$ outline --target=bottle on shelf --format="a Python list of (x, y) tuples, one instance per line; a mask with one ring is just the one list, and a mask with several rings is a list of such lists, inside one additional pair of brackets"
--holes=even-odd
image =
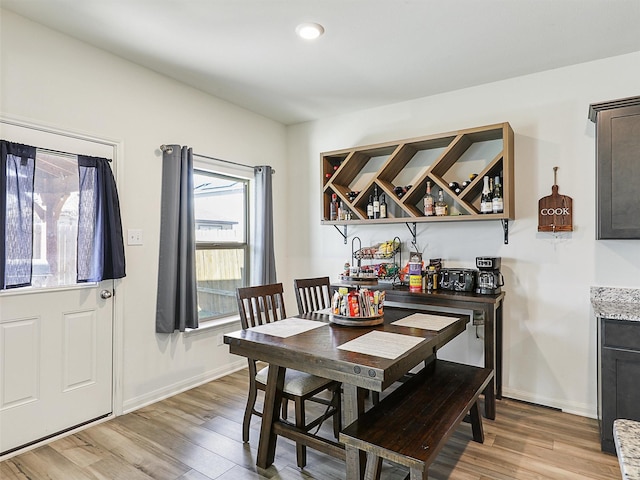
[(381, 198), (380, 205), (380, 218), (387, 218), (387, 212), (386, 195), (382, 194), (380, 198)]
[(427, 181), (426, 192), (424, 199), (424, 216), (435, 216), (435, 203), (434, 198), (431, 193), (431, 181)]
[(461, 188), (464, 189), (469, 186), (472, 182), (478, 175), (474, 173), (469, 175), (469, 180), (465, 180), (461, 185)]
[(450, 181), (448, 185), (451, 190), (454, 191), (460, 187), (459, 183), (455, 181), (451, 182)]
[(333, 193), (331, 196), (330, 211), (330, 216), (329, 220), (334, 221), (338, 219), (338, 209), (337, 194)]
[(347, 220), (347, 216), (343, 201), (342, 200), (339, 202), (338, 211), (338, 220)]
[(492, 213), (493, 209), (491, 191), (489, 183), (489, 177), (484, 175), (484, 184), (481, 196), (480, 213), (483, 214), (488, 214)]
[(369, 195), (369, 202), (367, 205), (367, 215), (368, 219), (372, 219), (374, 218), (373, 203), (373, 196), (371, 195)]
[(380, 201), (379, 199), (377, 185), (374, 186), (373, 207), (373, 218), (376, 219), (380, 218)]
[(503, 197), (502, 188), (499, 176), (495, 176), (493, 192), (492, 201), (492, 213), (503, 213), (504, 209), (504, 204)]
[(438, 200), (435, 205), (435, 215), (438, 216), (444, 216), (448, 215), (448, 206), (444, 200), (444, 194), (442, 189), (440, 189), (439, 192), (438, 196)]

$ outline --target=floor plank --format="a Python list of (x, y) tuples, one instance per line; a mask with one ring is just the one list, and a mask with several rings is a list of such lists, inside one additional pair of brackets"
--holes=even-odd
[[(287, 439), (279, 439), (274, 465), (265, 470), (256, 467), (255, 462), (261, 418), (253, 417), (249, 444), (241, 441), (241, 427), (248, 385), (246, 369), (175, 396), (51, 442), (0, 463), (0, 479), (6, 480), (341, 480), (345, 478), (343, 462), (309, 449), (307, 467), (300, 469), (296, 466), (295, 445)], [(461, 424), (428, 471), (430, 480), (586, 480), (620, 480), (617, 457), (600, 452), (597, 421), (509, 399), (497, 401), (496, 421), (484, 420), (485, 444), (472, 442), (469, 424)], [(401, 480), (407, 475), (407, 469), (384, 462), (382, 479)], [(321, 426), (319, 434), (332, 438), (332, 423), (328, 421)], [(318, 413), (309, 405), (309, 414)], [(293, 405), (289, 414), (293, 419)]]

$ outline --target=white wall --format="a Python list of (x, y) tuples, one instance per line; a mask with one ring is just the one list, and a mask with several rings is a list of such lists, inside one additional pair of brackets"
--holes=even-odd
[[(437, 133), (507, 121), (515, 131), (516, 220), (510, 223), (509, 245), (503, 244), (501, 223), (494, 221), (418, 225), (418, 244), (426, 253), (423, 258), (443, 257), (446, 266), (475, 267), (475, 256), (501, 256), (505, 279), (504, 346), (504, 394), (590, 416), (596, 416), (596, 325), (590, 305), (589, 286), (594, 285), (640, 287), (640, 241), (595, 241), (595, 127), (587, 118), (589, 104), (640, 94), (640, 52), (628, 55), (523, 77), (294, 126), (289, 129), (290, 178), (296, 178), (288, 204), (296, 223), (290, 223), (290, 237), (298, 240), (290, 244), (290, 277), (327, 274), (335, 278), (346, 260), (350, 261), (352, 235), (360, 236), (364, 246), (398, 236), (408, 245), (409, 231), (405, 225), (349, 227), (348, 245), (332, 226), (320, 226), (320, 152)], [(574, 232), (558, 235), (537, 232), (537, 200), (551, 193), (554, 166), (558, 166), (559, 193), (573, 197)], [(471, 328), (443, 351), (442, 357), (478, 362), (482, 359), (482, 340), (476, 339), (476, 328)]]
[[(251, 165), (270, 164), (275, 168), (274, 191), (283, 191), (286, 184), (286, 129), (281, 124), (237, 107), (48, 29), (6, 11), (1, 11), (1, 80), (0, 114), (68, 131), (120, 140), (124, 157), (119, 159), (116, 166), (124, 229), (139, 228), (144, 231), (144, 246), (126, 246), (127, 275), (117, 290), (116, 298), (121, 311), (124, 343), (123, 350), (122, 397), (125, 411), (228, 371), (232, 364), (246, 365), (246, 360), (229, 356), (227, 346), (216, 346), (219, 332), (239, 329), (239, 323), (221, 328), (189, 334), (158, 335), (154, 329), (157, 276), (161, 169), (160, 144), (173, 143), (192, 146), (195, 152)], [(276, 222), (280, 225), (285, 223), (284, 196), (275, 196)], [(276, 230), (277, 259), (286, 262), (286, 241)]]

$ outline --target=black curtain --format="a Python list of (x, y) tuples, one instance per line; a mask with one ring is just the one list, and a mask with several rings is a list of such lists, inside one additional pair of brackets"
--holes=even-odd
[(122, 278), (126, 275), (124, 247), (119, 201), (116, 185), (108, 160), (103, 158), (78, 155), (78, 162), (80, 189), (80, 202), (78, 226), (78, 282), (97, 282), (102, 280)]
[(32, 271), (33, 237), (33, 193), (34, 185), (36, 148), (29, 146), (1, 140), (0, 152), (0, 237), (3, 241), (0, 245), (0, 275), (1, 289), (17, 288), (31, 285)]

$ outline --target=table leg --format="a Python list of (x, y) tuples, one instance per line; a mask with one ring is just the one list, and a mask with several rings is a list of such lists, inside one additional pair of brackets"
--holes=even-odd
[(495, 368), (496, 390), (496, 399), (502, 399), (502, 371), (503, 325), (503, 304), (501, 301), (496, 310), (495, 326), (496, 334), (496, 343), (495, 347), (496, 351), (496, 364)]
[[(364, 406), (365, 390), (343, 382), (343, 395), (342, 399), (343, 403), (343, 426), (347, 426), (357, 419), (360, 414), (364, 412)], [(356, 449), (351, 450), (347, 449), (346, 454), (346, 480), (360, 480), (364, 478), (364, 474), (366, 463), (366, 456), (364, 452), (360, 452)]]
[(257, 466), (261, 468), (265, 469), (272, 465), (274, 461), (277, 437), (273, 431), (273, 423), (280, 418), (280, 412), (284, 383), (285, 373), (286, 369), (272, 364), (270, 364), (269, 369), (265, 394), (262, 420), (257, 457)]
[(494, 421), (496, 412), (496, 379), (499, 375), (495, 373), (496, 367), (496, 321), (495, 308), (489, 307), (484, 310), (485, 317), (484, 330), (485, 335), (484, 344), (484, 367), (489, 368), (494, 370), (494, 376), (487, 386), (484, 392), (485, 402), (485, 417)]

